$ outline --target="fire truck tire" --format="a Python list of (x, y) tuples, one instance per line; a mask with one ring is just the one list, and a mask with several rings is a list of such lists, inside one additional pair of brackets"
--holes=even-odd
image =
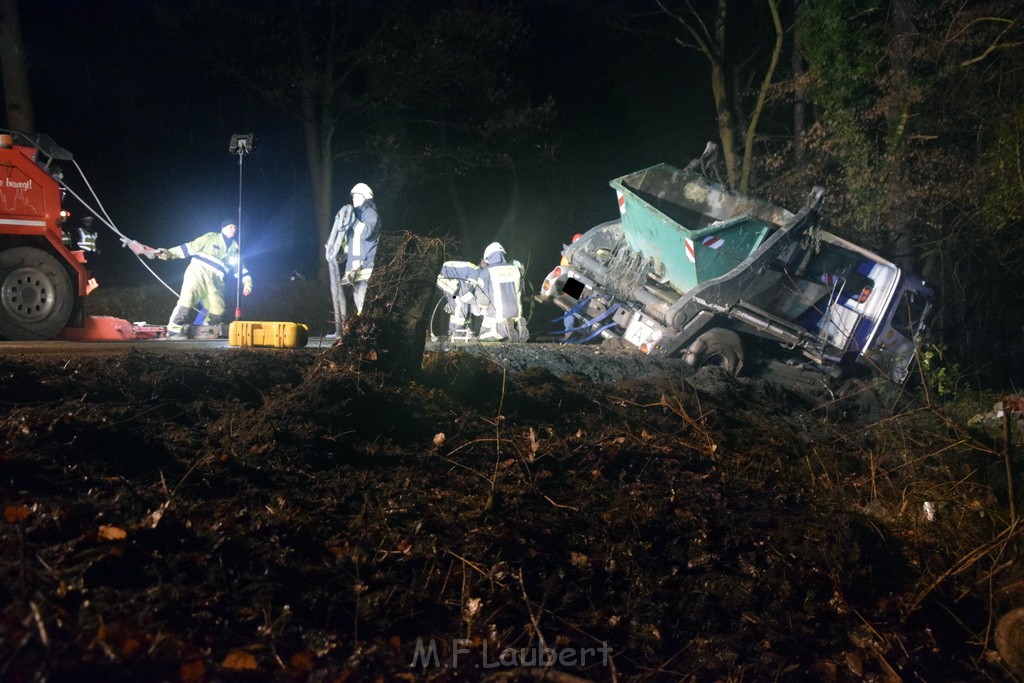
[(731, 375), (738, 376), (742, 370), (744, 361), (744, 353), (742, 341), (738, 334), (731, 330), (723, 328), (712, 328), (698, 337), (688, 348), (684, 354), (685, 362), (694, 367), (700, 367), (708, 365), (718, 365)]
[(49, 339), (66, 326), (73, 310), (74, 298), (71, 280), (63, 266), (55, 257), (40, 249), (32, 247), (17, 247), (0, 252), (0, 338), (13, 341), (27, 341)]

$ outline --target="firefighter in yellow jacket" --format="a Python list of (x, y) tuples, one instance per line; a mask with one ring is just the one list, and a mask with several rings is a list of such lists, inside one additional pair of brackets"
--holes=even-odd
[[(239, 256), (238, 244), (235, 239), (237, 228), (234, 220), (224, 220), (219, 231), (208, 232), (187, 243), (167, 249), (156, 249), (155, 256), (163, 260), (190, 258), (190, 262), (185, 272), (179, 299), (167, 326), (169, 338), (182, 338), (188, 336), (188, 323), (195, 315), (192, 307), (201, 302), (208, 311), (207, 325), (221, 326), (226, 311), (223, 292), (226, 275), (237, 272)], [(243, 266), (241, 270), (243, 295), (248, 296), (252, 289), (252, 278)]]

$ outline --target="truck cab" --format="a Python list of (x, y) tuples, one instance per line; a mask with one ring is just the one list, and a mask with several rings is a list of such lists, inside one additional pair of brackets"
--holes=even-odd
[(869, 366), (898, 383), (904, 382), (914, 351), (914, 339), (924, 333), (930, 310), (933, 293), (923, 280), (876, 254), (842, 238), (822, 231), (816, 244), (805, 247), (797, 242), (787, 259), (770, 264), (757, 279), (758, 290), (748, 291), (749, 302), (765, 310), (775, 312), (785, 319), (792, 320), (824, 342), (825, 355), (841, 364), (858, 363)]
[(90, 288), (83, 250), (70, 250), (63, 237), (63, 226), (68, 214), (63, 210), (60, 171), (54, 162), (62, 160), (72, 161), (72, 155), (45, 135), (27, 136), (19, 132), (0, 131), (0, 339), (23, 341), (49, 339), (70, 324), (81, 325), (84, 315), (84, 300)]

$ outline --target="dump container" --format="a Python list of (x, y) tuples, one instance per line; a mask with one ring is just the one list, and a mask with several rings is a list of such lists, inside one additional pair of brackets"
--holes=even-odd
[(758, 248), (770, 233), (793, 217), (791, 213), (771, 203), (730, 190), (694, 172), (679, 169), (667, 164), (661, 164), (609, 181), (617, 193), (625, 240), (630, 249), (652, 259), (652, 273), (682, 293), (705, 281), (721, 276), (730, 271)]
[(308, 339), (308, 327), (303, 324), (288, 322), (247, 321), (233, 321), (229, 327), (229, 346), (251, 346), (281, 348), (300, 348), (306, 346)]

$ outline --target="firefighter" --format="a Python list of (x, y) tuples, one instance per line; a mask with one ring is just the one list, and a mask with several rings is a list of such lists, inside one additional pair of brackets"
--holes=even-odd
[(357, 316), (362, 312), (369, 280), (372, 273), (377, 247), (377, 238), (379, 230), (379, 217), (371, 188), (364, 183), (358, 183), (350, 189), (351, 203), (342, 207), (337, 214), (325, 249), (330, 275), (331, 292), (336, 331), (327, 338), (338, 338), (342, 335), (345, 320), (349, 312), (350, 298)]
[[(169, 338), (187, 338), (189, 329), (188, 323), (194, 306), (201, 301), (208, 313), (207, 325), (222, 327), (218, 331), (218, 336), (226, 336), (222, 328), (225, 311), (225, 302), (223, 292), (226, 274), (238, 272), (239, 248), (235, 238), (237, 230), (236, 222), (230, 219), (222, 222), (220, 230), (206, 233), (187, 243), (167, 249), (157, 249), (154, 255), (162, 260), (192, 258), (184, 274), (180, 297), (167, 325)], [(243, 295), (248, 296), (252, 289), (252, 278), (243, 266), (241, 270)]]
[(485, 250), (484, 255), (476, 282), (476, 308), (481, 316), (480, 341), (500, 341), (504, 340), (525, 341), (528, 337), (525, 320), (522, 316), (522, 283), (524, 275), (523, 266), (517, 261), (509, 262), (501, 243), (493, 242)]
[(472, 332), (471, 305), (475, 297), (474, 287), (480, 271), (477, 265), (467, 261), (445, 261), (435, 283), (446, 295), (445, 311), (449, 314), (448, 336), (452, 338), (466, 340), (470, 337)]

